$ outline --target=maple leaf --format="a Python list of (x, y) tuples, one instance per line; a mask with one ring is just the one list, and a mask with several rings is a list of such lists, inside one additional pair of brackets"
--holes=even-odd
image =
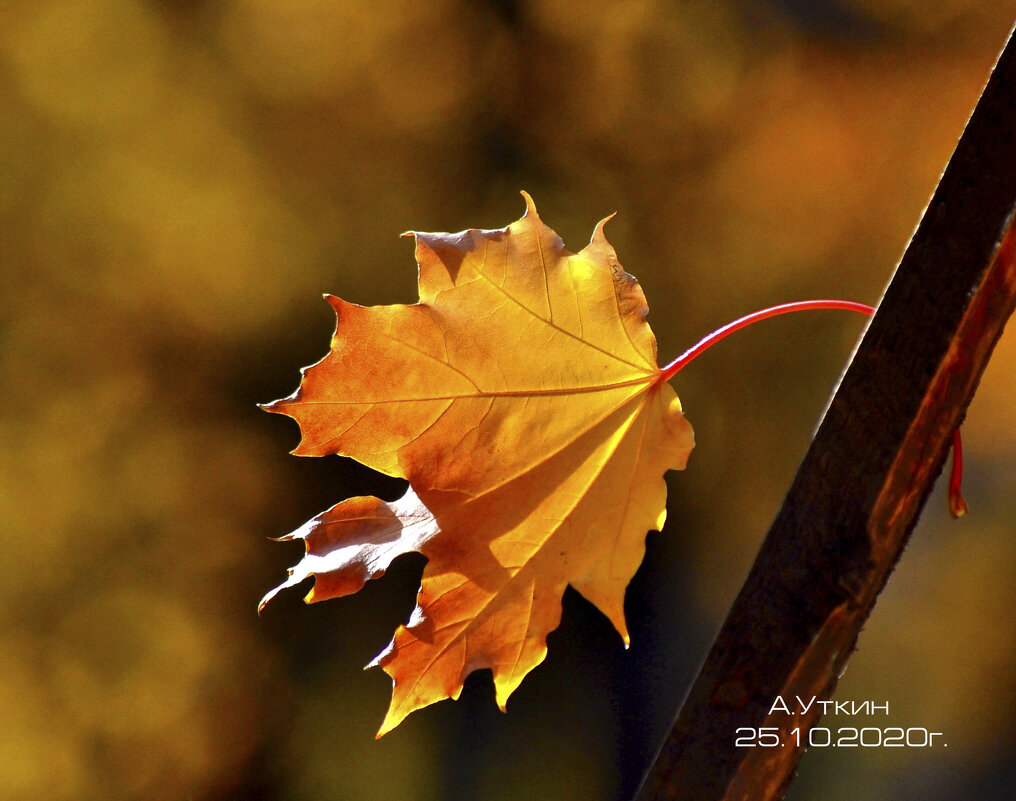
[(665, 470), (683, 469), (694, 443), (678, 399), (657, 364), (656, 341), (646, 321), (647, 303), (638, 282), (623, 270), (599, 222), (588, 245), (576, 254), (567, 251), (558, 235), (541, 221), (531, 198), (523, 192), (528, 207), (522, 218), (503, 229), (411, 234), (416, 240), (420, 303), (366, 308), (326, 295), (338, 318), (329, 355), (305, 370), (297, 392), (264, 408), (296, 419), (302, 432), (296, 455), (344, 454), (388, 475), (409, 479), (410, 491), (395, 503), (357, 496), (334, 506), (286, 537), (305, 540), (306, 554), (285, 583), (264, 597), (262, 607), (279, 590), (316, 576), (308, 602), (350, 594), (381, 574), (399, 554), (417, 550), (427, 557), (415, 611), (372, 665), (379, 665), (394, 679), (393, 699), (378, 736), (392, 729), (410, 712), (444, 698), (457, 698), (469, 672), (491, 668), (500, 709), (527, 673), (546, 657), (546, 637), (560, 623), (562, 594), (569, 584), (605, 613), (628, 645), (623, 608), (625, 590), (643, 557), (646, 531), (662, 528), (666, 513)]

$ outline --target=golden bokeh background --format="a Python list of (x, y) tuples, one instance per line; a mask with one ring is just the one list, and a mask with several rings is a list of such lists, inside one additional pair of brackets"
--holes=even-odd
[[(415, 299), (412, 247), (400, 231), (499, 227), (520, 216), (525, 188), (572, 249), (583, 246), (598, 218), (619, 211), (607, 230), (627, 269), (642, 280), (665, 360), (733, 317), (775, 302), (825, 296), (877, 302), (1012, 24), (1012, 4), (1001, 0), (730, 0), (726, 2), (527, 0), (37, 0), (0, 9), (0, 524), (4, 559), (0, 590), (0, 798), (27, 801), (278, 799), (288, 801), (623, 799), (631, 796), (773, 517), (863, 321), (832, 312), (779, 319), (738, 335), (682, 373), (676, 384), (700, 443), (686, 472), (671, 475), (668, 531), (650, 535), (647, 561), (629, 590), (630, 652), (598, 613), (571, 591), (548, 658), (498, 714), (488, 674), (474, 675), (461, 698), (417, 713), (379, 743), (372, 740), (390, 695), (385, 674), (361, 671), (410, 611), (422, 560), (407, 559), (356, 597), (305, 608), (294, 591), (257, 617), (255, 603), (299, 556), (299, 546), (267, 543), (343, 497), (367, 491), (395, 498), (400, 486), (340, 459), (295, 459), (296, 426), (254, 407), (294, 389), (300, 368), (323, 355), (334, 322), (322, 291), (368, 305)], [(826, 719), (826, 725), (922, 726), (945, 734), (949, 748), (811, 750), (790, 799), (1010, 799), (1016, 731), (1016, 469), (1016, 338), (1001, 341), (966, 423), (968, 518), (952, 523), (936, 491), (839, 687), (840, 699), (890, 701), (890, 719)]]

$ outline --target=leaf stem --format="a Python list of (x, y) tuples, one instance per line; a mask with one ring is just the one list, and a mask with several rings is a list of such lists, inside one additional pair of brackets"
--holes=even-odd
[[(661, 370), (660, 381), (669, 381), (682, 369), (711, 347), (731, 334), (745, 327), (766, 319), (800, 311), (831, 309), (852, 311), (872, 316), (876, 310), (872, 306), (857, 302), (833, 299), (816, 299), (785, 303), (759, 310), (739, 318), (713, 331), (667, 365)], [(962, 493), (962, 442), (958, 427), (953, 433), (952, 450), (953, 455), (948, 490), (948, 505), (950, 513), (956, 519), (969, 511)]]
[(869, 305), (850, 301), (818, 299), (812, 300), (791, 302), (766, 308), (741, 317), (713, 331), (684, 353), (676, 358), (662, 369), (661, 381), (669, 381), (684, 367), (715, 344), (740, 329), (766, 319), (800, 311), (830, 309), (854, 311), (871, 317), (875, 309)]
[(956, 519), (967, 513), (968, 508), (962, 493), (962, 441), (959, 428), (953, 432), (952, 451), (952, 463), (948, 491), (948, 502), (950, 514)]

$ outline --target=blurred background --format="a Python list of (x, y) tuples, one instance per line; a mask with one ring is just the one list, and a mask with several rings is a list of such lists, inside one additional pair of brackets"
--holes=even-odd
[[(399, 232), (505, 226), (523, 213), (522, 188), (574, 251), (585, 245), (597, 220), (618, 210), (607, 231), (626, 268), (643, 282), (664, 361), (735, 316), (773, 303), (819, 296), (877, 302), (1012, 24), (1012, 4), (1003, 0), (731, 0), (727, 2), (528, 0), (37, 0), (0, 9), (0, 743), (0, 798), (33, 801), (260, 799), (264, 801), (621, 800), (632, 795), (767, 530), (864, 321), (844, 312), (776, 319), (732, 338), (681, 374), (677, 387), (699, 443), (686, 472), (671, 475), (667, 530), (649, 535), (647, 560), (629, 589), (630, 652), (599, 613), (571, 590), (548, 656), (499, 714), (488, 673), (474, 674), (461, 698), (419, 711), (379, 743), (372, 738), (389, 702), (390, 679), (379, 671), (361, 671), (411, 611), (423, 559), (407, 558), (355, 597), (306, 607), (292, 590), (257, 617), (256, 602), (300, 557), (301, 545), (267, 542), (353, 493), (398, 497), (402, 487), (340, 458), (296, 459), (297, 425), (254, 407), (293, 391), (301, 368), (324, 355), (335, 321), (322, 292), (367, 305), (416, 300), (412, 245)], [(949, 748), (811, 750), (790, 799), (1011, 799), (1016, 728), (1016, 537), (1016, 336), (1002, 339), (966, 421), (968, 518), (952, 522), (937, 490), (841, 681), (838, 698), (889, 700), (891, 725), (943, 731)]]

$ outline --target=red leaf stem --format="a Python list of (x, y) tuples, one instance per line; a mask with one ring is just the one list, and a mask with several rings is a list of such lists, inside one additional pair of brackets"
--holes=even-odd
[[(761, 309), (739, 318), (713, 331), (663, 368), (660, 381), (669, 381), (682, 369), (711, 347), (734, 332), (763, 320), (795, 312), (828, 309), (852, 311), (872, 316), (876, 310), (872, 306), (857, 302), (833, 299), (817, 299), (791, 302)], [(950, 513), (956, 519), (969, 511), (962, 493), (962, 441), (958, 428), (954, 433), (952, 445), (953, 455), (948, 490), (948, 505)]]

